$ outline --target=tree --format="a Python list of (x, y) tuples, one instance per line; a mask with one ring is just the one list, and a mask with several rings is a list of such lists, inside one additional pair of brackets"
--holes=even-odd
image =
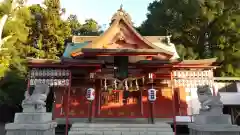
[(70, 15), (67, 20), (70, 26), (71, 30), (71, 34), (74, 35), (79, 35), (79, 29), (81, 29), (81, 25), (79, 21), (78, 20), (77, 16), (75, 15)]
[(75, 15), (70, 15), (67, 20), (70, 26), (71, 30), (71, 34), (74, 35), (92, 36), (97, 36), (103, 32), (101, 30), (100, 32), (100, 27), (97, 22), (93, 19), (89, 19), (85, 20), (85, 23), (81, 25), (81, 24), (78, 20), (77, 16)]
[[(26, 47), (28, 40), (27, 41), (29, 30), (28, 24), (30, 20), (30, 12), (27, 7), (25, 7), (20, 3), (14, 3), (10, 0), (4, 0), (0, 5), (0, 15), (7, 17), (2, 33), (2, 38), (11, 37), (3, 43), (3, 47), (8, 49), (0, 51), (0, 65), (1, 63), (0, 76), (1, 80), (0, 85), (0, 104), (8, 104), (10, 105), (19, 104), (23, 97), (21, 93), (25, 90), (26, 86), (25, 78), (26, 74), (26, 67), (24, 63), (25, 57)], [(13, 8), (14, 4), (19, 5), (15, 8)]]
[(0, 14), (1, 14), (8, 19), (5, 20), (5, 24), (3, 28), (2, 34), (2, 38), (5, 39), (7, 38), (3, 44), (3, 47), (9, 49), (1, 51), (0, 55), (1, 57), (0, 61), (1, 65), (0, 76), (3, 77), (5, 73), (9, 70), (10, 65), (12, 69), (14, 64), (17, 64), (16, 68), (22, 69), (24, 67), (20, 66), (23, 58), (19, 54), (24, 54), (25, 46), (27, 41), (28, 33), (29, 29), (28, 29), (27, 25), (30, 15), (30, 14), (29, 10), (25, 7), (23, 7), (20, 5), (16, 8), (17, 7), (13, 8), (14, 4), (19, 4), (17, 3), (13, 3), (9, 0), (5, 0), (0, 6)]
[[(33, 44), (37, 44), (35, 49), (30, 56), (33, 57), (41, 58), (54, 59), (59, 59), (61, 56), (64, 50), (64, 42), (70, 35), (70, 28), (69, 24), (61, 19), (61, 15), (63, 14), (65, 10), (61, 9), (60, 6), (60, 1), (58, 0), (45, 0), (44, 4), (45, 4), (46, 8), (40, 7), (40, 5), (33, 5), (30, 9), (33, 15), (35, 15), (34, 20), (31, 26), (32, 28), (32, 32), (29, 37), (31, 37), (31, 38), (30, 42)], [(40, 21), (40, 29), (38, 25), (38, 23), (35, 22)], [(36, 18), (36, 14), (39, 14), (39, 17)], [(35, 43), (36, 41), (37, 39), (37, 43)]]
[(95, 20), (91, 19), (89, 19), (85, 20), (85, 23), (84, 23), (79, 31), (80, 31), (81, 35), (96, 36), (100, 34), (99, 29), (100, 28), (98, 24)]
[(148, 8), (149, 12), (147, 16), (147, 20), (138, 28), (140, 32), (144, 35), (165, 35), (169, 33), (172, 35), (172, 40), (176, 45), (178, 51), (182, 59), (199, 59), (213, 57), (218, 57), (218, 61), (223, 61), (223, 65), (221, 69), (217, 71), (217, 75), (226, 76), (239, 76), (239, 67), (236, 62), (240, 60), (240, 54), (239, 50), (240, 42), (239, 32), (240, 2), (239, 0), (210, 0), (212, 1), (206, 0), (163, 0), (159, 1), (155, 1), (150, 4)]

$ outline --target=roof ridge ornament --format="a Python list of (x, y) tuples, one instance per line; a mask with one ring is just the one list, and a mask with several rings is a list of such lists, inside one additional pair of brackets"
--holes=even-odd
[(117, 11), (112, 17), (111, 19), (111, 23), (115, 20), (122, 18), (123, 19), (132, 25), (132, 20), (130, 16), (123, 8), (123, 4), (121, 4), (119, 9)]
[(123, 4), (121, 4), (119, 10), (119, 11), (123, 11)]

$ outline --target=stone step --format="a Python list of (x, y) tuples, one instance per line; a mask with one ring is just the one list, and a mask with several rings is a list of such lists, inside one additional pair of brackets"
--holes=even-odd
[(99, 124), (95, 123), (91, 124), (87, 123), (73, 123), (68, 135), (174, 135), (174, 133), (170, 125), (165, 123), (151, 124)]
[(133, 132), (135, 131), (142, 132), (149, 131), (164, 132), (172, 132), (172, 128), (129, 128), (131, 127), (127, 128), (107, 128), (103, 127), (105, 128), (71, 128), (71, 131), (129, 131)]
[(165, 123), (149, 124), (107, 124), (103, 123), (105, 124), (91, 123), (74, 123), (73, 125), (72, 123), (72, 128), (169, 128), (170, 126), (169, 124)]
[(174, 133), (172, 132), (128, 132), (112, 131), (106, 131), (102, 132), (96, 131), (86, 132), (82, 131), (76, 132), (70, 131), (68, 135), (174, 135)]

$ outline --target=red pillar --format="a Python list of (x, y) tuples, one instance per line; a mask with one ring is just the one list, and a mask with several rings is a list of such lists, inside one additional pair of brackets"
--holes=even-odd
[(176, 130), (177, 132), (176, 127), (176, 112), (175, 97), (175, 93), (173, 75), (173, 71), (171, 68), (171, 76), (170, 74), (171, 80), (171, 85), (172, 97), (172, 101), (173, 115), (173, 120), (174, 130), (174, 134), (176, 135)]
[(66, 115), (66, 122), (65, 131), (65, 135), (69, 134), (68, 133), (68, 129), (69, 119), (69, 103), (70, 97), (71, 85), (72, 75), (70, 69), (69, 72), (69, 83), (68, 90), (67, 95), (68, 93), (67, 98), (66, 113), (65, 117)]

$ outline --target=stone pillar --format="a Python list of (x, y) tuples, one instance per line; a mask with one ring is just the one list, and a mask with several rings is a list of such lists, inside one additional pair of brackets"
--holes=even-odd
[[(23, 113), (16, 113), (15, 115), (14, 122), (5, 125), (5, 128), (7, 132), (6, 135), (55, 135), (55, 129), (57, 125), (57, 123), (53, 121), (52, 120), (52, 113), (47, 113), (46, 110), (45, 104), (40, 104), (44, 102), (47, 94), (40, 94), (38, 91), (33, 93), (35, 94), (29, 95), (25, 95), (25, 99), (22, 104), (23, 109)], [(36, 91), (36, 86), (35, 89)]]

